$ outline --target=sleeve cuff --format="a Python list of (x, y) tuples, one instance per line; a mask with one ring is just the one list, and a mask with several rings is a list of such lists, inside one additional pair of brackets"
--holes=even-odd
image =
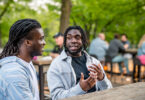
[(110, 82), (107, 78), (105, 74), (104, 75), (104, 79), (100, 81), (98, 81), (98, 86), (100, 89), (101, 90), (108, 89), (106, 88), (111, 88), (112, 86)]
[(76, 92), (73, 94), (79, 95), (87, 93), (83, 90), (82, 89), (80, 86), (79, 82), (73, 89), (78, 91), (74, 91)]

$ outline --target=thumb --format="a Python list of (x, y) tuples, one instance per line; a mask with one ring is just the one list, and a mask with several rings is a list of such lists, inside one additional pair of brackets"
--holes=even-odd
[(84, 80), (84, 75), (81, 71), (81, 79), (79, 80)]

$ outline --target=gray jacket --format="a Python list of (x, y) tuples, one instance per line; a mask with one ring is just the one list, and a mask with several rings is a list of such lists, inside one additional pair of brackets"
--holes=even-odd
[[(62, 51), (61, 55), (54, 59), (50, 66), (49, 71), (48, 69), (47, 76), (48, 86), (50, 91), (51, 97), (54, 100), (61, 99), (69, 97), (79, 95), (87, 93), (81, 89), (79, 82), (77, 85), (76, 82), (76, 75), (72, 66), (71, 63), (72, 60), (71, 57), (66, 55), (65, 51)], [(105, 77), (102, 81), (97, 81), (96, 84), (96, 89), (97, 91), (107, 89), (112, 88), (112, 84), (111, 83), (107, 78), (105, 74), (104, 72)], [(95, 64), (97, 65), (101, 63), (96, 59), (90, 56), (85, 52), (86, 58), (87, 58), (87, 62), (86, 65), (88, 66), (94, 63)], [(103, 67), (101, 65), (103, 71), (104, 73)]]
[(98, 60), (104, 60), (104, 58), (106, 54), (106, 52), (108, 48), (108, 46), (105, 42), (105, 41), (102, 40), (98, 37), (92, 41), (90, 46), (89, 53), (89, 54), (97, 56)]
[(111, 57), (112, 58), (118, 55), (120, 51), (121, 52), (124, 52), (125, 50), (125, 49), (122, 42), (121, 41), (117, 39), (112, 39), (114, 40), (111, 40), (109, 47), (106, 53), (106, 55)]

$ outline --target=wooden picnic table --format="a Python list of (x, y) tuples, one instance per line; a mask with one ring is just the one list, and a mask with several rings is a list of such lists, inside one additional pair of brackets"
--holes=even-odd
[[(135, 78), (136, 70), (136, 65), (134, 63), (136, 59), (135, 60), (137, 53), (137, 49), (133, 48), (134, 49), (126, 49), (124, 53), (130, 53), (132, 55), (133, 59), (133, 70), (132, 77), (132, 81), (135, 82)], [(113, 66), (111, 61), (111, 72), (110, 70), (111, 76), (114, 74), (113, 71)], [(138, 70), (138, 76), (140, 74)], [(138, 77), (139, 79), (139, 76)]]
[(125, 53), (129, 53), (133, 55), (133, 57), (135, 57), (137, 53), (137, 49), (135, 48), (131, 49), (127, 49), (126, 48)]
[(52, 61), (52, 58), (49, 56), (45, 57), (37, 57), (39, 58), (35, 61), (38, 62), (33, 65), (37, 65), (39, 70), (39, 81), (40, 95), (40, 100), (44, 100), (44, 67), (47, 66), (48, 68)]
[[(132, 54), (133, 56), (133, 68), (132, 81), (135, 82), (136, 82), (135, 78), (136, 72), (137, 74), (138, 83), (141, 79), (140, 75), (141, 73), (141, 66), (139, 64), (138, 66), (134, 63), (137, 61), (134, 61), (138, 59), (136, 57), (137, 53), (137, 49), (129, 49), (127, 50), (126, 51), (126, 52)], [(139, 71), (136, 71), (137, 70)]]
[[(139, 80), (140, 76), (140, 71), (136, 71), (136, 67), (137, 67), (139, 66), (136, 66), (135, 62), (137, 53), (137, 49), (133, 48), (135, 49), (128, 49), (124, 52), (132, 54), (133, 58), (133, 67), (132, 80), (133, 82), (137, 82), (135, 80), (135, 76), (136, 72), (138, 72), (137, 74), (138, 76), (137, 77)], [(141, 70), (139, 68), (137, 69)], [(141, 67), (140, 66), (140, 68), (141, 68)]]
[(135, 83), (131, 84), (118, 87), (117, 87), (110, 89), (98, 92), (89, 93), (84, 95), (80, 95), (69, 98), (63, 99), (66, 100), (145, 100), (145, 82), (137, 82), (139, 83)]

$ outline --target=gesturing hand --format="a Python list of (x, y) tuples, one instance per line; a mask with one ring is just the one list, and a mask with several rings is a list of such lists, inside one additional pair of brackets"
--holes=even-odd
[(89, 69), (88, 69), (90, 72), (92, 76), (92, 78), (95, 78), (100, 81), (103, 80), (104, 76), (103, 72), (101, 68), (100, 63), (98, 66), (94, 64), (91, 64), (94, 66), (89, 66)]
[(87, 91), (93, 87), (96, 83), (97, 79), (90, 77), (92, 76), (91, 72), (90, 75), (85, 81), (84, 79), (84, 75), (85, 74), (81, 73), (81, 76), (79, 84), (80, 84), (81, 88), (85, 91)]

